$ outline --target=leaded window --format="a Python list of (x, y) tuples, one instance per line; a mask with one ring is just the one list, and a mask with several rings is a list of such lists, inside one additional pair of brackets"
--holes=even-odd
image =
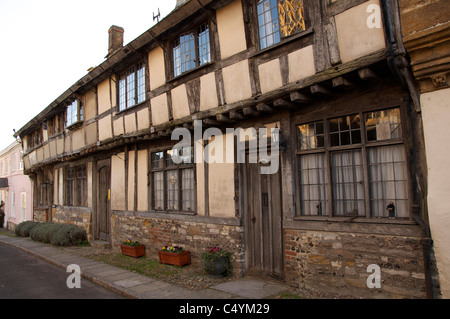
[(76, 167), (67, 167), (65, 170), (65, 178), (64, 182), (65, 184), (65, 205), (68, 206), (87, 207), (87, 174), (86, 165), (81, 165)]
[(146, 88), (145, 65), (142, 61), (136, 65), (130, 68), (125, 72), (119, 75), (119, 111), (123, 111), (145, 101), (146, 97), (145, 86)]
[(173, 43), (173, 63), (174, 75), (175, 77), (204, 64), (211, 62), (210, 34), (209, 29), (209, 25), (207, 22), (192, 30), (179, 36)]
[(385, 110), (350, 115), (298, 125), (298, 150), (297, 155), (299, 193), (300, 203), (299, 208), (301, 216), (341, 216), (364, 217), (390, 217), (388, 206), (394, 207), (393, 216), (407, 219), (409, 203), (408, 192), (407, 161), (402, 136), (402, 125), (399, 107)]
[(69, 127), (75, 124), (75, 123), (83, 121), (83, 111), (81, 103), (78, 99), (75, 99), (75, 100), (68, 104), (66, 111), (66, 127)]
[(157, 211), (180, 212), (193, 212), (195, 209), (195, 171), (193, 161), (193, 148), (187, 148), (182, 150), (174, 149), (152, 153), (151, 159), (152, 173), (152, 208)]
[(258, 27), (260, 49), (264, 49), (280, 42), (282, 39), (306, 30), (303, 0), (258, 0), (257, 3)]

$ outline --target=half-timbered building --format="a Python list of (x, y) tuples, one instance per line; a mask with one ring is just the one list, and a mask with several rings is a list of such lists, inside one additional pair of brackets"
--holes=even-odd
[[(432, 250), (427, 243), (426, 166), (417, 89), (401, 44), (398, 1), (357, 0), (202, 0), (198, 1), (178, 1), (177, 6), (169, 15), (130, 43), (123, 45), (123, 29), (114, 25), (109, 31), (109, 50), (106, 60), (73, 85), (18, 132), (23, 142), (25, 170), (34, 182), (34, 220), (72, 223), (85, 227), (92, 242), (103, 241), (116, 250), (124, 239), (132, 239), (145, 243), (148, 256), (155, 256), (160, 247), (168, 244), (179, 245), (191, 251), (193, 262), (209, 245), (218, 245), (233, 252), (235, 274), (267, 276), (325, 296), (356, 297), (396, 297), (419, 298), (430, 296), (433, 288)], [(172, 148), (180, 141), (171, 134), (182, 128), (191, 133), (191, 151), (179, 153)], [(251, 143), (256, 140), (278, 145), (279, 152), (265, 160), (260, 157), (260, 143)], [(379, 269), (381, 287), (369, 284), (373, 270)], [(279, 169), (266, 175), (263, 171), (271, 163), (279, 163)], [(216, 161), (204, 161), (204, 153), (215, 157)]]

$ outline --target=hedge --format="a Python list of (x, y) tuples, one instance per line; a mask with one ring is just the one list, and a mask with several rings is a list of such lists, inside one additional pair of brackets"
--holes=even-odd
[(87, 235), (85, 229), (71, 224), (58, 224), (46, 222), (45, 223), (27, 222), (19, 224), (16, 228), (16, 233), (18, 236), (25, 237), (29, 236), (32, 239), (44, 243), (49, 243), (56, 246), (70, 246), (84, 244), (87, 242)]
[(16, 226), (15, 230), (15, 234), (20, 237), (28, 237), (30, 236), (30, 232), (33, 228), (39, 224), (38, 222), (29, 221), (25, 221)]

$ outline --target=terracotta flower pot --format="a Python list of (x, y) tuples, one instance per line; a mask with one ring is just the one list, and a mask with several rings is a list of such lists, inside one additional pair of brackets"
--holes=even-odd
[(121, 250), (123, 255), (126, 255), (134, 258), (138, 258), (144, 256), (145, 256), (145, 247), (144, 245), (134, 246), (125, 245), (121, 244)]
[(181, 267), (185, 265), (189, 265), (191, 264), (190, 253), (189, 251), (179, 252), (179, 253), (163, 251), (159, 251), (159, 257), (160, 263), (173, 265)]

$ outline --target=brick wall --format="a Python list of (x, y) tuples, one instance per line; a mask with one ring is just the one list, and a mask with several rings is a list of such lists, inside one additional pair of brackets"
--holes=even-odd
[[(285, 269), (287, 282), (308, 290), (319, 297), (366, 298), (422, 298), (426, 297), (423, 255), (420, 238), (395, 236), (351, 233), (342, 233), (296, 230), (285, 230)], [(381, 288), (368, 289), (367, 280), (372, 273), (367, 272), (368, 265), (377, 264), (381, 270)]]

